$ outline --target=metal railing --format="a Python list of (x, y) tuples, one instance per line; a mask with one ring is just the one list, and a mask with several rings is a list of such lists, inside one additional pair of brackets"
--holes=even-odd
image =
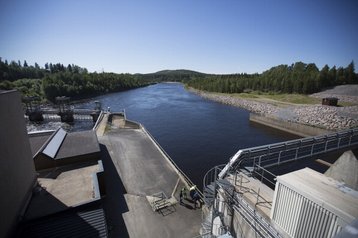
[(262, 216), (248, 203), (245, 200), (240, 194), (236, 193), (235, 194), (234, 203), (233, 207), (244, 219), (250, 226), (259, 236), (264, 238), (268, 237), (277, 238), (282, 237), (278, 231)]
[[(257, 234), (261, 237), (269, 237), (276, 238), (281, 237), (280, 233), (262, 216), (257, 211), (255, 208), (245, 201), (240, 191), (236, 191), (235, 186), (237, 186), (236, 182), (237, 182), (236, 174), (232, 185), (233, 190), (228, 189), (219, 182), (216, 182), (219, 178), (217, 176), (221, 170), (222, 166), (216, 166), (208, 171), (204, 177), (203, 182), (205, 186), (215, 183), (215, 194), (221, 189), (225, 193), (225, 197), (231, 201), (233, 207), (243, 218)], [(214, 204), (212, 212), (214, 214), (218, 214), (217, 208)], [(214, 215), (211, 220), (210, 228), (212, 229), (212, 224), (214, 217)], [(252, 192), (257, 192), (247, 188)], [(261, 195), (257, 194), (258, 198)]]
[(222, 165), (218, 165), (212, 168), (208, 171), (206, 173), (204, 176), (203, 181), (203, 186), (205, 189), (205, 187), (213, 182), (218, 179), (218, 175), (222, 170), (225, 166), (225, 164), (220, 164)]
[(341, 149), (350, 148), (358, 146), (358, 128), (353, 128), (355, 129), (346, 130), (335, 133), (313, 137), (299, 139), (273, 144), (261, 146), (240, 150), (231, 158), (229, 162), (221, 172), (218, 177), (223, 178), (230, 171), (235, 170), (242, 165), (250, 167), (254, 167), (256, 165), (266, 168), (300, 159), (309, 158), (313, 156)]
[[(277, 165), (294, 161), (337, 150), (344, 149), (353, 148), (358, 146), (358, 128), (353, 129), (347, 130), (331, 134), (294, 140), (240, 150), (230, 159), (229, 163), (225, 165), (215, 166), (206, 173), (203, 180), (203, 184), (204, 188), (213, 184), (215, 189), (214, 194), (217, 194), (218, 190), (221, 186), (217, 182), (227, 177), (228, 173), (235, 173), (234, 184), (236, 186), (236, 180), (237, 171), (243, 167), (250, 167), (249, 174), (253, 175), (262, 182), (266, 182), (274, 187), (276, 175), (267, 170), (266, 168)], [(246, 201), (240, 192), (234, 191), (233, 204), (233, 208), (243, 216), (243, 217), (257, 234), (262, 237), (282, 237), (279, 233)], [(217, 209), (212, 205), (213, 212)], [(231, 196), (226, 190), (226, 195)], [(210, 203), (209, 206), (216, 203)]]
[(261, 183), (268, 183), (269, 186), (274, 187), (276, 183), (275, 181), (276, 179), (276, 175), (269, 171), (263, 167), (257, 164), (254, 164), (254, 169), (253, 167), (252, 173), (257, 179), (261, 181)]
[(104, 116), (104, 112), (102, 111), (101, 111), (99, 116), (98, 117), (96, 122), (92, 129), (94, 132), (96, 130), (99, 124), (102, 120)]

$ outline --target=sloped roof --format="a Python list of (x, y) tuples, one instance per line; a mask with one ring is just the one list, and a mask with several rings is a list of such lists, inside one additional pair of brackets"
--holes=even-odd
[(97, 137), (95, 132), (91, 130), (76, 132), (67, 133), (66, 131), (60, 128), (51, 134), (47, 133), (41, 133), (30, 135), (29, 134), (29, 138), (33, 156), (36, 157), (37, 153), (42, 153), (55, 160), (78, 156), (100, 152), (100, 149)]
[(28, 134), (29, 136), (29, 140), (33, 157), (35, 156), (44, 145), (47, 142), (54, 132), (55, 131), (47, 131), (45, 132), (44, 132)]
[(51, 139), (42, 152), (43, 153), (51, 158), (53, 158), (54, 159), (62, 144), (67, 134), (68, 133), (61, 128), (56, 131), (54, 136)]
[(84, 131), (78, 132), (68, 133), (63, 142), (56, 155), (54, 159), (62, 159), (70, 157), (79, 156), (94, 153), (100, 152), (100, 149), (97, 137), (95, 132), (91, 130), (87, 130), (89, 131)]

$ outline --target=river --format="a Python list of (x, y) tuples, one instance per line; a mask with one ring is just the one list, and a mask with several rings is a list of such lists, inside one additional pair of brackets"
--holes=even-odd
[[(125, 110), (128, 119), (139, 122), (144, 125), (176, 163), (193, 181), (201, 187), (204, 174), (213, 166), (227, 163), (230, 157), (240, 149), (298, 138), (295, 136), (249, 122), (249, 112), (244, 109), (222, 104), (204, 99), (193, 93), (186, 91), (183, 85), (178, 83), (162, 83), (132, 90), (99, 96), (85, 103), (77, 104), (74, 108), (94, 108), (94, 101), (99, 100), (104, 108), (110, 107), (112, 112)], [(66, 126), (67, 130), (76, 130), (92, 126), (83, 122), (72, 127)], [(42, 129), (47, 126), (42, 125)]]

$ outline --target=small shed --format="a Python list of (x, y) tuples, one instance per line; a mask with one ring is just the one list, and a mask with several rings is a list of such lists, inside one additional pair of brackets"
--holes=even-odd
[(322, 105), (335, 106), (337, 106), (338, 102), (339, 99), (335, 97), (326, 97), (328, 98), (323, 98), (322, 101)]

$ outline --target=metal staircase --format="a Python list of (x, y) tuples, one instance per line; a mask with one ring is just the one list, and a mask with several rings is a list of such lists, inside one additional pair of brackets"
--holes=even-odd
[(215, 182), (211, 182), (211, 183), (204, 187), (203, 192), (204, 197), (204, 201), (206, 205), (206, 206), (210, 207), (212, 204), (215, 198)]

